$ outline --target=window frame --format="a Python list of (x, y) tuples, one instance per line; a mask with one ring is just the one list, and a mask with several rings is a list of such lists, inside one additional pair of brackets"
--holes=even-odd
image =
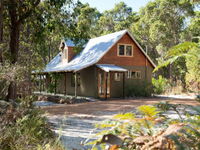
[[(122, 57), (133, 57), (134, 56), (133, 51), (133, 45), (132, 44), (128, 44), (118, 43), (117, 48), (117, 56)], [(130, 56), (125, 54), (127, 54), (127, 48), (125, 47), (130, 46), (131, 46), (132, 50), (131, 51), (131, 55)], [(120, 55), (120, 45), (123, 45), (124, 47), (124, 55)]]
[[(141, 79), (142, 77), (141, 71), (139, 70), (128, 70), (127, 75), (127, 79)], [(132, 76), (131, 75), (132, 72), (135, 72), (135, 76), (134, 77)], [(137, 75), (139, 72), (139, 77), (137, 77)]]
[[(75, 87), (75, 73), (73, 73), (71, 77), (71, 87)], [(77, 73), (77, 87), (80, 87), (81, 82), (80, 79), (81, 81), (81, 77), (80, 73)]]
[[(121, 81), (121, 74), (119, 72), (115, 72), (114, 75), (114, 81)], [(115, 77), (118, 76), (117, 78)]]

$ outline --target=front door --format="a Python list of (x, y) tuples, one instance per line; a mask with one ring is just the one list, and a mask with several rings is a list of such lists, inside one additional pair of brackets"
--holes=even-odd
[(99, 70), (98, 73), (98, 93), (99, 97), (104, 98), (109, 98), (110, 96), (110, 73), (102, 71), (103, 70)]

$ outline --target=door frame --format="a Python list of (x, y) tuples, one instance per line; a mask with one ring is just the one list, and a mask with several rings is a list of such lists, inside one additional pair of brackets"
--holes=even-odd
[(98, 69), (97, 74), (98, 85), (97, 83), (98, 87), (98, 97), (108, 99), (106, 98), (110, 98), (110, 93), (111, 91), (110, 86), (111, 88), (110, 84), (111, 82), (110, 77), (111, 77), (109, 72), (106, 72), (100, 69)]

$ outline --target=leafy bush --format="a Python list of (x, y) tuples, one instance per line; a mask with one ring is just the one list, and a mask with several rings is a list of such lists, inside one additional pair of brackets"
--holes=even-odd
[[(182, 105), (171, 104), (167, 102), (162, 102), (154, 106), (145, 106), (145, 105), (138, 107), (136, 113), (131, 113), (119, 114), (113, 117), (113, 119), (108, 121), (103, 122), (100, 124), (96, 125), (96, 127), (102, 129), (97, 135), (101, 137), (99, 139), (87, 144), (94, 144), (93, 148), (99, 144), (104, 146), (107, 144), (111, 145), (111, 149), (167, 149), (171, 150), (178, 149), (200, 149), (200, 111), (199, 107), (194, 107), (190, 106)], [(166, 114), (167, 111), (171, 111), (174, 110), (178, 114), (179, 118), (175, 119), (169, 118)], [(190, 108), (196, 114), (190, 114), (188, 110)]]
[(5, 150), (24, 150), (28, 149), (32, 150), (41, 149), (47, 149), (48, 144), (49, 145), (55, 146), (54, 150), (55, 149), (61, 150), (62, 148), (59, 144), (59, 143), (60, 142), (56, 141), (54, 133), (51, 131), (50, 127), (47, 122), (46, 118), (42, 116), (43, 113), (39, 110), (35, 108), (33, 108), (30, 104), (28, 108), (26, 104), (28, 103), (18, 104), (14, 105), (8, 102), (5, 102), (1, 101), (0, 110), (0, 149)]
[(152, 78), (153, 90), (154, 93), (156, 94), (160, 94), (164, 92), (165, 92), (165, 91), (167, 87), (167, 79), (163, 78), (160, 74), (158, 78), (159, 79)]
[(146, 82), (141, 82), (143, 83), (140, 83), (136, 85), (132, 86), (128, 86), (124, 89), (126, 89), (126, 96), (130, 97), (141, 96), (146, 97), (151, 96), (152, 90), (152, 86), (151, 84)]

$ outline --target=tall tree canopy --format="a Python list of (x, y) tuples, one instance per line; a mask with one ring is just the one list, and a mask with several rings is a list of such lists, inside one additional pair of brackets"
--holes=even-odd
[(111, 33), (113, 32), (125, 29), (129, 29), (131, 24), (137, 21), (138, 18), (137, 17), (136, 12), (133, 12), (131, 7), (127, 6), (124, 2), (119, 2), (121, 3), (116, 4), (113, 9), (105, 11), (100, 18), (98, 22), (98, 28), (102, 35), (103, 34)]

